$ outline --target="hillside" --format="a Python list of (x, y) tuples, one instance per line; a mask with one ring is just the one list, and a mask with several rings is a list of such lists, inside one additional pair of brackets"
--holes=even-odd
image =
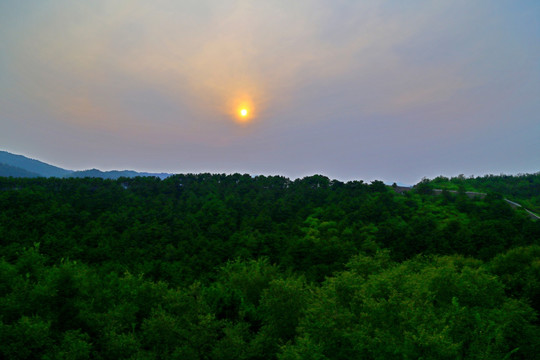
[(432, 180), (426, 179), (423, 184), (435, 189), (462, 190), (499, 194), (513, 201), (518, 202), (535, 213), (540, 214), (540, 172), (533, 174), (507, 175), (488, 175), (480, 177), (471, 177), (467, 178), (463, 176), (449, 178), (443, 177), (438, 177)]
[(66, 170), (37, 160), (31, 159), (21, 155), (12, 154), (8, 152), (4, 151), (0, 151), (0, 163), (1, 163), (22, 169), (29, 173), (39, 174), (39, 176), (48, 177), (62, 177), (70, 174), (72, 172), (70, 170)]
[(37, 160), (31, 159), (21, 155), (12, 154), (5, 151), (0, 151), (0, 165), (4, 164), (0, 171), (0, 176), (25, 177), (73, 177), (77, 178), (92, 177), (106, 179), (117, 179), (123, 177), (132, 177), (143, 176), (158, 177), (163, 179), (171, 175), (167, 173), (158, 173), (138, 172), (130, 170), (121, 170), (103, 171), (96, 169), (77, 171), (63, 169)]
[(74, 353), (83, 359), (302, 359), (413, 358), (446, 359), (536, 359), (540, 349), (538, 315), (540, 311), (540, 222), (533, 222), (522, 212), (514, 210), (497, 194), (471, 198), (457, 194), (431, 195), (415, 190), (399, 194), (381, 182), (341, 182), (318, 175), (292, 180), (279, 176), (189, 174), (160, 179), (155, 177), (106, 180), (97, 178), (37, 179), (0, 178), (0, 280), (0, 354), (2, 358), (61, 358)]
[(0, 164), (0, 177), (39, 177), (40, 175), (36, 173), (31, 172), (21, 168), (1, 163)]

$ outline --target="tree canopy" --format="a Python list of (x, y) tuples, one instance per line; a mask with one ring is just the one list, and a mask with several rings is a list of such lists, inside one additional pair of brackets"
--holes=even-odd
[[(535, 359), (540, 351), (539, 313), (540, 309), (540, 225), (519, 209), (512, 209), (496, 191), (484, 197), (468, 197), (463, 192), (434, 195), (425, 190), (441, 182), (426, 181), (414, 191), (398, 193), (381, 182), (341, 182), (319, 175), (293, 180), (284, 177), (212, 174), (185, 174), (163, 179), (148, 177), (111, 179), (0, 178), (0, 357), (7, 359), (368, 359), (416, 358), (431, 359)], [(540, 195), (531, 191), (530, 198)]]

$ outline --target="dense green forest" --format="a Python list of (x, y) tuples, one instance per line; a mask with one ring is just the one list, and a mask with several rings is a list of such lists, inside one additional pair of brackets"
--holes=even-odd
[(430, 186), (437, 189), (459, 190), (462, 189), (467, 191), (488, 192), (502, 194), (511, 200), (518, 201), (528, 208), (540, 215), (540, 173), (534, 174), (523, 174), (515, 176), (509, 175), (487, 175), (480, 177), (472, 177), (467, 178), (463, 174), (456, 177), (448, 178), (440, 176), (432, 180), (424, 181)]
[[(117, 179), (0, 178), (0, 359), (453, 359), (536, 359), (540, 351), (540, 221), (534, 221), (521, 209), (514, 210), (503, 200), (506, 195), (533, 202), (540, 198), (538, 174), (528, 187), (503, 177), (453, 180), (440, 178), (420, 183), (414, 190), (399, 194), (378, 180), (368, 184), (361, 181), (341, 182), (318, 175), (293, 180), (278, 176), (190, 174), (164, 178), (142, 177)], [(436, 196), (426, 191), (443, 183), (456, 185), (456, 189), (481, 190), (489, 195), (470, 199), (463, 191)]]

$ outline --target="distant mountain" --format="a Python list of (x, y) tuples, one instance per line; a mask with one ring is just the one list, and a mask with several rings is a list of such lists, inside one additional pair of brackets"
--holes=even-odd
[(0, 176), (3, 177), (39, 177), (40, 175), (36, 173), (30, 172), (24, 169), (17, 167), (1, 163), (0, 164)]
[(163, 179), (171, 175), (167, 173), (154, 173), (138, 172), (130, 170), (126, 170), (118, 171), (120, 170), (107, 171), (103, 171), (96, 169), (90, 169), (92, 170), (74, 171), (66, 177), (82, 178), (87, 177), (94, 177), (106, 179), (117, 179), (121, 177), (135, 177), (139, 176), (148, 177), (158, 177)]
[(148, 177), (158, 177), (163, 179), (171, 175), (167, 173), (156, 173), (138, 172), (130, 170), (123, 170), (103, 171), (96, 169), (77, 171), (67, 170), (36, 160), (20, 155), (13, 154), (5, 151), (0, 151), (0, 176), (25, 177), (78, 177), (76, 178), (93, 177), (107, 179), (117, 179), (121, 177), (135, 177), (139, 176)]
[(4, 151), (0, 151), (0, 163), (3, 164), (22, 169), (28, 172), (36, 174), (43, 177), (63, 177), (70, 174), (72, 171), (53, 166), (37, 160), (31, 159), (21, 155), (12, 154), (8, 152)]

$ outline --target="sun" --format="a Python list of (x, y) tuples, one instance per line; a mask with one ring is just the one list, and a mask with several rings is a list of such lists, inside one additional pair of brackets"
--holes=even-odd
[(228, 113), (237, 125), (246, 126), (252, 124), (258, 115), (257, 107), (251, 96), (242, 94), (231, 99), (228, 104)]
[(248, 101), (243, 101), (243, 102), (236, 106), (235, 115), (234, 114), (235, 121), (239, 124), (241, 124), (246, 125), (251, 123), (254, 117), (253, 107), (252, 104), (247, 102)]

